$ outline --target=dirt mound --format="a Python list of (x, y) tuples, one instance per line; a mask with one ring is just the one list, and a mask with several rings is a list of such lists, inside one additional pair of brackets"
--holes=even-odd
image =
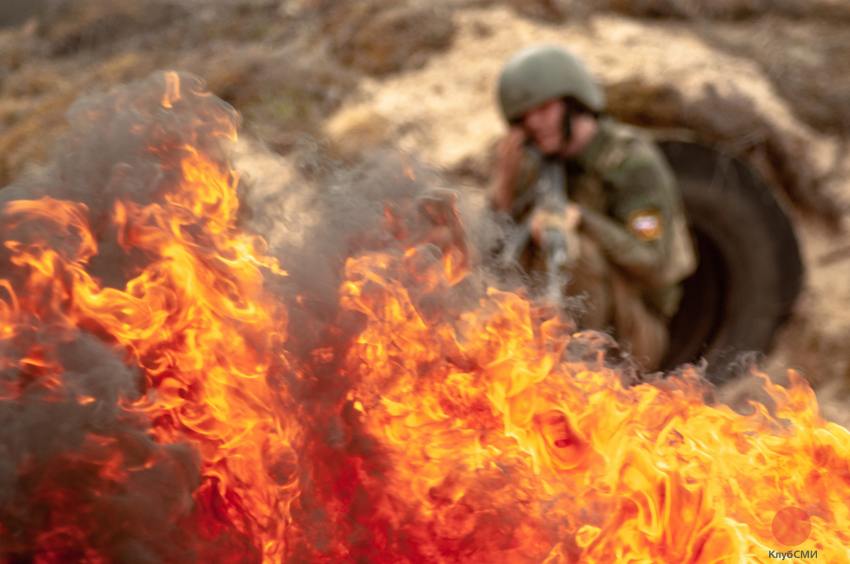
[[(726, 18), (735, 19), (749, 17), (759, 13), (763, 13), (773, 3), (769, 0), (709, 0), (682, 2), (678, 0), (610, 0), (609, 8), (631, 16), (691, 18), (695, 17)], [(784, 2), (772, 2), (781, 4)]]
[(293, 146), (301, 134), (318, 135), (325, 116), (334, 111), (346, 93), (352, 91), (357, 78), (354, 72), (344, 68), (329, 56), (307, 22), (313, 22), (316, 16), (287, 13), (275, 2), (219, 2), (143, 3), (136, 2), (104, 3), (100, 0), (86, 0), (78, 3), (63, 3), (32, 25), (0, 31), (0, 173), (0, 186), (8, 183), (28, 165), (44, 160), (47, 149), (64, 128), (64, 113), (73, 100), (89, 90), (138, 79), (159, 68), (183, 69), (205, 78), (210, 88), (244, 113), (249, 131), (264, 138), (272, 147), (282, 152)]
[(115, 45), (116, 39), (133, 37), (136, 41), (145, 33), (160, 30), (177, 20), (188, 16), (189, 12), (176, 4), (154, 1), (127, 0), (120, 2), (114, 2), (107, 0), (84, 0), (57, 4), (47, 11), (40, 22), (40, 32), (50, 46), (50, 54), (55, 57), (84, 50), (91, 50)]
[(847, 25), (850, 20), (850, 6), (843, 19), (821, 20), (803, 20), (766, 16), (750, 22), (702, 28), (702, 33), (715, 45), (729, 52), (750, 58), (758, 63), (763, 71), (770, 79), (780, 95), (787, 99), (793, 111), (810, 125), (819, 130), (850, 136), (850, 61), (850, 45), (847, 41)]
[(760, 17), (767, 13), (781, 14), (786, 16), (825, 19), (850, 19), (850, 8), (840, 0), (655, 0), (608, 0), (604, 7), (632, 16), (645, 17), (692, 19), (696, 18), (727, 19), (733, 20)]
[(0, 27), (17, 25), (23, 23), (29, 19), (38, 16), (44, 8), (48, 0), (4, 0), (0, 5)]
[(322, 32), (330, 39), (332, 51), (341, 62), (369, 74), (379, 76), (405, 69), (421, 68), (433, 53), (441, 51), (449, 47), (454, 36), (454, 28), (450, 12), (447, 8), (433, 5), (421, 5), (411, 2), (401, 2), (388, 8), (385, 2), (379, 0), (367, 2), (341, 2), (334, 5), (325, 21)]

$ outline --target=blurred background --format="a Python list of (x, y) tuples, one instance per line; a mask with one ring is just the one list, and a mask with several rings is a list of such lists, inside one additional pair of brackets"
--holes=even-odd
[[(185, 70), (203, 77), (213, 91), (243, 114), (243, 134), (295, 162), (306, 143), (343, 162), (355, 162), (367, 152), (385, 146), (398, 147), (441, 169), (459, 188), (479, 190), (490, 175), (494, 145), (504, 131), (495, 103), (494, 84), (502, 64), (517, 48), (549, 41), (565, 45), (584, 58), (609, 95), (611, 113), (627, 122), (659, 130), (679, 131), (740, 159), (761, 176), (792, 221), (805, 267), (804, 285), (791, 316), (777, 334), (765, 366), (772, 377), (783, 382), (786, 368), (798, 368), (817, 390), (824, 415), (850, 427), (850, 239), (846, 235), (850, 204), (850, 161), (847, 157), (847, 138), (850, 133), (850, 2), (831, 0), (428, 0), (4, 0), (0, 6), (0, 187), (44, 161), (65, 127), (64, 112), (77, 97), (165, 69)], [(738, 407), (761, 394), (750, 378), (724, 383), (717, 397)]]

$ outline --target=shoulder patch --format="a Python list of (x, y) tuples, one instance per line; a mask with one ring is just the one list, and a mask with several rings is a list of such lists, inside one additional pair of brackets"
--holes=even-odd
[(657, 209), (642, 209), (631, 213), (628, 217), (627, 222), (628, 229), (638, 238), (644, 241), (653, 241), (659, 239), (663, 234), (663, 224), (661, 214)]

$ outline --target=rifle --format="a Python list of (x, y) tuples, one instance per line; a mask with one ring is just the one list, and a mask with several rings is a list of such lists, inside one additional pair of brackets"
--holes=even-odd
[[(500, 257), (500, 262), (503, 267), (509, 267), (517, 263), (526, 247), (531, 241), (531, 219), (539, 209), (549, 213), (564, 216), (567, 208), (567, 198), (565, 190), (565, 174), (562, 162), (555, 158), (545, 158), (542, 162), (541, 172), (533, 189), (535, 200), (533, 208), (524, 221), (520, 224), (508, 235)], [(569, 258), (567, 235), (558, 227), (547, 227), (541, 234), (540, 246), (546, 264), (546, 286), (545, 295), (553, 304), (563, 305), (563, 286), (566, 281)]]

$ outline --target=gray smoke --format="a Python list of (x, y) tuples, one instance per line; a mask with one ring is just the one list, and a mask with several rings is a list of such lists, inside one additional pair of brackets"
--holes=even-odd
[[(3, 390), (16, 390), (16, 397), (0, 400), (0, 524), (3, 530), (0, 555), (10, 559), (40, 558), (70, 561), (83, 559), (85, 547), (92, 547), (111, 560), (127, 562), (156, 562), (192, 558), (193, 550), (180, 531), (179, 522), (192, 512), (192, 493), (200, 482), (197, 456), (187, 445), (159, 445), (148, 434), (149, 421), (122, 408), (119, 402), (139, 396), (139, 375), (123, 364), (114, 352), (94, 337), (81, 333), (69, 340), (43, 328), (14, 340), (17, 351), (39, 346), (54, 352), (46, 359), (58, 361), (65, 369), (58, 377), (62, 386), (54, 387), (32, 370), (6, 369), (0, 375)], [(4, 342), (4, 354), (15, 354)], [(45, 535), (50, 541), (34, 542)]]
[[(59, 264), (53, 278), (33, 288), (25, 285), (33, 271), (12, 262), (14, 244), (37, 255), (52, 249), (67, 262), (76, 262), (105, 284), (120, 287), (150, 259), (137, 252), (122, 250), (109, 217), (117, 199), (144, 204), (161, 201), (162, 195), (178, 178), (185, 144), (198, 146), (214, 159), (224, 159), (220, 138), (212, 133), (223, 123), (238, 123), (236, 112), (218, 98), (204, 95), (201, 81), (183, 74), (181, 97), (167, 112), (160, 103), (168, 80), (162, 72), (148, 79), (78, 101), (68, 112), (69, 131), (43, 169), (0, 191), (0, 278), (8, 281), (16, 296), (2, 290), (3, 327), (14, 323), (18, 330), (0, 340), (0, 562), (69, 562), (98, 558), (118, 562), (189, 562), (236, 555), (243, 561), (257, 560), (256, 548), (226, 521), (196, 502), (216, 503), (197, 494), (204, 491), (197, 452), (187, 444), (161, 444), (153, 439), (149, 418), (124, 406), (151, 391), (143, 373), (126, 364), (127, 352), (117, 347), (104, 329), (95, 325), (70, 329), (64, 316), (71, 273)], [(98, 249), (93, 257), (79, 228), (12, 211), (10, 203), (49, 197), (83, 204), (82, 214), (93, 231)], [(15, 312), (15, 300), (25, 306)]]

